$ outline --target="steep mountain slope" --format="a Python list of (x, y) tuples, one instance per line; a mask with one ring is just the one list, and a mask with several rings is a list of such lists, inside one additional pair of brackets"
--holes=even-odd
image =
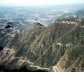
[(71, 49), (66, 50), (64, 55), (63, 56), (59, 61), (57, 65), (57, 69), (58, 68), (61, 70), (59, 71), (66, 72), (83, 72), (84, 70), (84, 45), (76, 45), (76, 46), (69, 48)]
[[(22, 25), (18, 24), (15, 22), (7, 22), (6, 24), (0, 25), (0, 46), (4, 47), (8, 44), (7, 43), (11, 41), (16, 34), (16, 33), (20, 34), (20, 30), (22, 27)], [(10, 26), (12, 27), (7, 28), (5, 27)]]
[[(73, 67), (75, 67), (75, 64), (79, 64), (77, 63), (83, 64), (83, 59), (82, 59), (84, 56), (83, 50), (84, 52), (84, 45), (83, 47), (84, 41), (84, 21), (77, 18), (64, 18), (56, 20), (56, 22), (51, 25), (47, 27), (44, 26), (39, 23), (37, 23), (30, 25), (23, 26), (20, 31), (20, 34), (16, 33), (16, 34), (7, 44), (1, 52), (2, 52), (2, 54), (0, 58), (0, 64), (8, 67), (9, 68), (13, 69), (14, 68), (20, 68), (24, 66), (25, 66), (29, 69), (33, 70), (40, 69), (44, 70), (48, 70), (52, 68), (52, 69), (54, 72), (57, 68), (58, 67), (60, 67), (60, 71), (61, 70), (65, 72), (69, 72), (68, 71), (72, 72)], [(69, 63), (68, 64), (67, 59), (71, 61), (71, 63)], [(53, 69), (52, 67), (55, 65), (57, 66)], [(81, 72), (84, 71), (84, 70), (81, 70)], [(81, 59), (80, 61), (79, 63), (79, 59)], [(77, 53), (77, 57), (76, 55)], [(82, 66), (81, 68), (83, 68)], [(59, 70), (57, 71), (59, 72)], [(75, 62), (76, 61), (78, 62)]]
[(63, 56), (62, 56), (57, 64), (58, 65), (53, 66), (53, 71), (62, 72), (83, 72), (84, 70), (84, 25), (83, 20), (79, 23), (81, 24), (79, 24), (73, 29), (59, 40), (61, 43), (65, 45), (65, 47), (69, 47), (65, 52)]

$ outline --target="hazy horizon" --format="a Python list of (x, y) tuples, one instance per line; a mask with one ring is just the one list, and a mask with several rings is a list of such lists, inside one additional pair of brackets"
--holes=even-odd
[(50, 5), (57, 5), (70, 4), (83, 4), (84, 2), (84, 0), (57, 0), (59, 1), (55, 0), (0, 0), (0, 6), (37, 6)]

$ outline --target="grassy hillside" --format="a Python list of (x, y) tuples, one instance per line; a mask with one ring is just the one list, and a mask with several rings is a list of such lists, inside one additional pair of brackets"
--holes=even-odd
[[(84, 23), (83, 19), (82, 21), (77, 18), (61, 18), (63, 19), (59, 19), (51, 25), (47, 27), (44, 26), (38, 23), (33, 24), (31, 25), (27, 25), (23, 27), (22, 26), (21, 32), (20, 34), (16, 34), (14, 38), (9, 42), (8, 43), (4, 49), (3, 51), (4, 53), (5, 49), (9, 49), (9, 53), (5, 55), (6, 57), (7, 58), (2, 58), (1, 56), (1, 60), (4, 60), (4, 62), (0, 62), (1, 64), (6, 65), (13, 68), (13, 67), (16, 68), (26, 65), (28, 69), (29, 67), (30, 69), (31, 64), (33, 64), (33, 66), (37, 66), (46, 68), (50, 68), (55, 65), (57, 64), (59, 66), (63, 69), (65, 69), (65, 72), (69, 72), (68, 71), (72, 72), (73, 68), (74, 66), (75, 68), (75, 65), (79, 63), (80, 64), (83, 66), (82, 63), (83, 65), (83, 59), (82, 59), (84, 56), (84, 45), (83, 47), (84, 41)], [(67, 59), (71, 61), (72, 62), (67, 62)], [(83, 71), (82, 69), (81, 72)], [(6, 52), (8, 52), (7, 50)], [(80, 62), (79, 60), (80, 58)], [(81, 68), (83, 68), (82, 66)]]

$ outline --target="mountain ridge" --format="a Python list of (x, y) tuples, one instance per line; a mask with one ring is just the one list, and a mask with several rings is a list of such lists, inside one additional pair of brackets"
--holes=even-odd
[[(19, 68), (25, 65), (26, 65), (28, 69), (34, 69), (34, 67), (27, 62), (25, 61), (27, 60), (33, 62), (34, 66), (35, 64), (35, 68), (36, 70), (36, 66), (47, 68), (51, 69), (52, 71), (53, 66), (57, 65), (57, 67), (61, 66), (62, 60), (62, 58), (65, 58), (67, 54), (65, 53), (71, 48), (72, 50), (70, 54), (72, 54), (71, 56), (73, 57), (72, 51), (76, 49), (76, 48), (74, 49), (75, 44), (77, 46), (78, 46), (80, 51), (81, 51), (80, 49), (84, 42), (84, 34), (83, 30), (84, 32), (83, 24), (84, 26), (83, 20), (79, 20), (78, 18), (61, 18), (63, 19), (59, 19), (55, 21), (52, 25), (46, 27), (41, 24), (36, 23), (31, 25), (27, 25), (23, 26), (20, 30), (20, 34), (16, 33), (16, 35), (11, 39), (6, 46), (2, 51), (2, 52), (5, 57), (5, 58), (0, 57), (0, 60), (5, 61), (3, 62), (0, 61), (0, 64), (3, 65), (8, 66), (10, 68), (12, 65), (12, 68)], [(68, 67), (69, 69), (67, 69), (64, 67), (63, 69), (65, 68), (65, 71), (63, 72), (68, 72), (68, 70), (71, 69), (71, 67)], [(81, 53), (82, 57), (84, 54)], [(23, 60), (21, 63), (20, 59)], [(65, 65), (68, 63), (63, 64)], [(84, 50), (83, 47), (82, 50)], [(73, 65), (73, 63), (70, 64)], [(16, 58), (14, 59), (11, 58)], [(80, 71), (82, 72), (82, 70)], [(7, 58), (9, 59), (6, 59)], [(72, 60), (73, 62), (73, 59)], [(66, 60), (65, 61), (66, 63)], [(72, 68), (73, 69), (73, 66)]]

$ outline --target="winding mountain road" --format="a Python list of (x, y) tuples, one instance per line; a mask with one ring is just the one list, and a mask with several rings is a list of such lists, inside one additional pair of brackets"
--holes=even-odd
[(53, 71), (56, 72), (60, 72), (60, 71), (57, 66), (53, 66)]

